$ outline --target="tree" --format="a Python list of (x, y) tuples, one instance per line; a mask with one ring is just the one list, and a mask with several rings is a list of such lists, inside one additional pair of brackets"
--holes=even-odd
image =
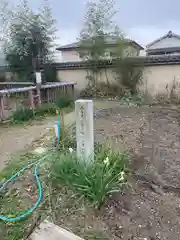
[[(84, 26), (80, 34), (80, 50), (79, 52), (81, 57), (85, 62), (87, 70), (87, 77), (89, 80), (89, 84), (93, 85), (93, 86), (97, 84), (98, 75), (100, 71), (99, 66), (99, 62), (105, 58), (106, 56), (107, 45), (107, 41), (108, 37), (114, 36), (117, 28), (113, 20), (116, 13), (115, 8), (115, 0), (100, 0), (97, 2), (91, 1), (87, 3), (87, 11), (85, 15)], [(104, 65), (105, 72), (106, 74), (106, 65)], [(108, 77), (107, 80), (108, 83)]]
[(143, 66), (143, 62), (139, 61), (137, 65), (136, 58), (134, 58), (132, 53), (129, 49), (129, 41), (121, 36), (122, 35), (117, 32), (119, 32), (117, 28), (116, 35), (119, 36), (118, 38), (116, 50), (114, 53), (114, 58), (115, 60), (113, 66), (114, 64), (115, 75), (116, 73), (116, 79), (122, 87), (122, 93), (124, 93), (128, 91), (130, 95), (134, 95), (137, 94), (138, 90), (138, 86), (142, 81)]
[(40, 66), (49, 63), (53, 61), (53, 54), (52, 50), (55, 32), (55, 21), (52, 16), (52, 11), (49, 5), (48, 0), (44, 0), (42, 7), (37, 14), (31, 9), (29, 8), (27, 0), (21, 0), (21, 4), (16, 6), (14, 11), (10, 11), (6, 4), (6, 13), (9, 17), (8, 19), (1, 16), (1, 21), (7, 22), (8, 27), (6, 37), (4, 41), (4, 49), (6, 56), (8, 62), (13, 72), (15, 72), (18, 76), (19, 80), (29, 81), (30, 80), (35, 80), (34, 72), (40, 69)]
[(138, 86), (142, 83), (143, 63), (140, 63), (136, 64), (136, 60), (134, 58), (130, 57), (125, 57), (127, 58), (117, 58), (114, 65), (115, 71), (117, 78), (117, 80), (122, 87), (123, 88), (123, 92), (129, 92), (130, 95), (134, 95), (137, 94), (138, 90)]
[[(115, 78), (117, 81), (119, 94), (123, 94), (124, 90), (128, 90), (132, 95), (137, 93), (137, 85), (141, 82), (142, 74), (142, 67), (140, 64), (137, 68), (131, 54), (129, 46), (129, 42), (115, 22), (114, 18), (117, 12), (115, 10), (115, 0), (100, 0), (95, 2), (93, 1), (88, 2), (87, 7), (87, 12), (85, 16), (84, 26), (80, 34), (80, 55), (84, 60), (87, 71), (87, 77), (89, 81), (89, 85), (93, 87), (96, 94), (96, 85), (97, 87), (99, 73), (103, 70), (105, 71), (106, 81), (110, 88), (110, 85), (107, 74), (107, 61), (105, 61), (106, 57), (107, 45), (108, 39), (116, 42), (116, 46), (111, 53), (112, 55), (110, 59), (112, 62), (115, 71)], [(115, 87), (111, 85), (112, 88)], [(90, 90), (92, 95), (91, 88)]]

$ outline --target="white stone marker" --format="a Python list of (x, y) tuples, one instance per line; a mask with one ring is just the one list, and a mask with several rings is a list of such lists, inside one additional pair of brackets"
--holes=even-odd
[(76, 123), (76, 132), (77, 152), (77, 156), (87, 161), (93, 161), (94, 159), (94, 141), (93, 122), (93, 101), (91, 100), (77, 100), (75, 103)]
[(30, 237), (29, 240), (83, 240), (83, 239), (64, 229), (46, 220), (45, 221), (41, 223), (39, 227), (37, 227)]

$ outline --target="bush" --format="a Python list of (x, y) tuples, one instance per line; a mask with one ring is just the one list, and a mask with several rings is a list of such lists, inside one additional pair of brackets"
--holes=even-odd
[(52, 180), (57, 183), (64, 184), (78, 193), (82, 195), (90, 201), (96, 208), (100, 208), (103, 203), (107, 197), (115, 192), (119, 192), (122, 186), (126, 182), (127, 164), (127, 158), (125, 154), (117, 151), (115, 152), (110, 149), (101, 147), (97, 149), (94, 162), (88, 163), (75, 157), (74, 153), (63, 153), (59, 154), (52, 165), (51, 174)]
[(71, 106), (72, 101), (69, 96), (62, 96), (60, 97), (56, 100), (55, 104), (58, 109), (62, 109), (67, 108)]
[[(64, 106), (64, 108), (67, 108), (71, 106), (72, 104), (71, 100), (66, 99), (62, 99), (61, 101), (60, 99), (58, 104), (44, 104), (39, 107), (37, 107), (34, 111), (31, 109), (23, 107), (18, 108), (17, 110), (13, 112), (12, 118), (13, 122), (19, 123), (20, 122), (24, 122), (32, 119), (35, 117), (46, 116), (51, 115), (49, 116), (55, 115), (59, 105), (60, 107), (61, 105), (61, 110)], [(71, 109), (66, 109), (69, 110)]]
[(143, 64), (140, 64), (139, 62), (138, 68), (133, 59), (129, 58), (117, 58), (117, 60), (115, 66), (115, 70), (117, 77), (118, 83), (119, 81), (120, 86), (124, 86), (124, 88), (130, 91), (131, 95), (137, 94), (138, 90), (138, 86), (142, 83), (143, 69)]
[(55, 82), (59, 81), (57, 79), (57, 73), (56, 68), (57, 67), (53, 66), (53, 63), (49, 63), (45, 65), (42, 73), (42, 79), (43, 83), (50, 82)]
[(34, 118), (34, 113), (32, 109), (24, 108), (23, 107), (18, 109), (14, 112), (13, 113), (12, 118), (13, 122), (24, 122), (30, 120)]
[(35, 116), (40, 116), (51, 115), (55, 115), (56, 113), (56, 109), (57, 109), (55, 105), (53, 104), (44, 104), (40, 107), (36, 108), (36, 110), (34, 111), (31, 109), (22, 107), (13, 112), (12, 118), (13, 122), (17, 122), (16, 123), (28, 121), (32, 119), (34, 119)]

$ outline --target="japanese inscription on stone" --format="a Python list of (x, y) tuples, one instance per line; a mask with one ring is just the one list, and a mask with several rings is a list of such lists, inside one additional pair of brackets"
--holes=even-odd
[(80, 140), (79, 138), (80, 150), (80, 151), (83, 155), (85, 150), (84, 147), (85, 149), (85, 127), (84, 123), (85, 119), (85, 111), (83, 106), (81, 106), (80, 109), (80, 114), (79, 118), (80, 120), (80, 124), (79, 128), (80, 127), (79, 131), (80, 137), (79, 135)]
[(94, 158), (94, 143), (93, 124), (93, 101), (91, 100), (78, 100), (75, 102), (76, 122), (76, 133), (77, 151), (77, 155), (78, 157), (86, 159), (88, 161), (93, 160)]

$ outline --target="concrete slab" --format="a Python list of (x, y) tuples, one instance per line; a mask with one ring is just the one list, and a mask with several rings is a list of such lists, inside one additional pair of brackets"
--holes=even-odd
[(40, 224), (39, 228), (35, 230), (33, 234), (30, 236), (29, 240), (83, 240), (83, 239), (64, 229), (46, 220)]

